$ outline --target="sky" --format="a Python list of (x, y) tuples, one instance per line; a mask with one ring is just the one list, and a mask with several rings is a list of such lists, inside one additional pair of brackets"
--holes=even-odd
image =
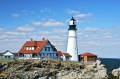
[(44, 38), (49, 40), (57, 49), (57, 50), (61, 51), (65, 53), (67, 48), (67, 41), (68, 33), (69, 21), (72, 17), (72, 16), (76, 19), (77, 25), (77, 36), (78, 54), (83, 54), (81, 53), (89, 52), (98, 55), (98, 57), (107, 58), (120, 58), (120, 0), (0, 0), (0, 51), (1, 53), (7, 50), (17, 53), (25, 42), (30, 40), (32, 37), (34, 41), (35, 40), (40, 41), (44, 36)]

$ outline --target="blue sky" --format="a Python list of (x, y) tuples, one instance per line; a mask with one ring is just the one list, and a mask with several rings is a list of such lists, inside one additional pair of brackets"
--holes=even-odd
[(86, 52), (90, 52), (96, 54), (100, 57), (116, 58), (120, 58), (120, 48), (119, 50), (120, 44), (120, 1), (118, 0), (0, 0), (0, 48), (0, 52), (4, 52), (5, 50), (9, 50), (13, 52), (18, 52), (22, 45), (31, 38), (35, 40), (41, 40), (43, 36), (44, 37), (49, 40), (55, 45), (57, 49), (63, 51), (61, 52), (66, 52), (68, 27), (69, 25), (69, 18), (70, 20), (73, 15), (76, 20), (77, 20), (77, 24), (78, 32), (77, 30), (78, 40), (78, 48), (79, 54)]

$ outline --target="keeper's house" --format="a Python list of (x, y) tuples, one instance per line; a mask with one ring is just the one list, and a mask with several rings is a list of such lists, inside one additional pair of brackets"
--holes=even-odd
[(49, 40), (45, 40), (43, 37), (42, 41), (34, 41), (31, 39), (30, 41), (26, 41), (26, 42), (22, 47), (18, 53), (18, 58), (21, 59), (57, 59), (62, 60), (63, 59), (63, 55), (61, 51), (57, 51), (57, 50), (54, 45), (51, 44)]

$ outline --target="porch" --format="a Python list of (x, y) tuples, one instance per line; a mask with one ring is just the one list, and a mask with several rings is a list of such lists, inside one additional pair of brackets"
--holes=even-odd
[(18, 55), (19, 59), (57, 59), (62, 60), (60, 56), (55, 53), (39, 53), (41, 54), (33, 53), (29, 54), (19, 53)]

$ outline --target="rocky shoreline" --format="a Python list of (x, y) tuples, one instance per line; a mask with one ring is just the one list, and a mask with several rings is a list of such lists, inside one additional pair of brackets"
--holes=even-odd
[[(107, 69), (103, 66), (105, 65), (101, 64), (100, 65), (101, 61), (97, 61), (97, 62), (91, 65), (92, 64), (88, 65), (83, 63), (77, 62), (71, 62), (56, 60), (51, 60), (53, 59), (49, 60), (49, 59), (47, 60), (18, 60), (0, 63), (0, 79), (109, 79), (107, 78), (111, 79), (109, 75), (107, 73)], [(117, 79), (120, 74), (117, 73), (120, 71), (120, 68), (118, 72), (118, 70), (113, 70), (112, 74), (114, 74), (111, 76)], [(114, 77), (115, 76), (117, 77)]]

